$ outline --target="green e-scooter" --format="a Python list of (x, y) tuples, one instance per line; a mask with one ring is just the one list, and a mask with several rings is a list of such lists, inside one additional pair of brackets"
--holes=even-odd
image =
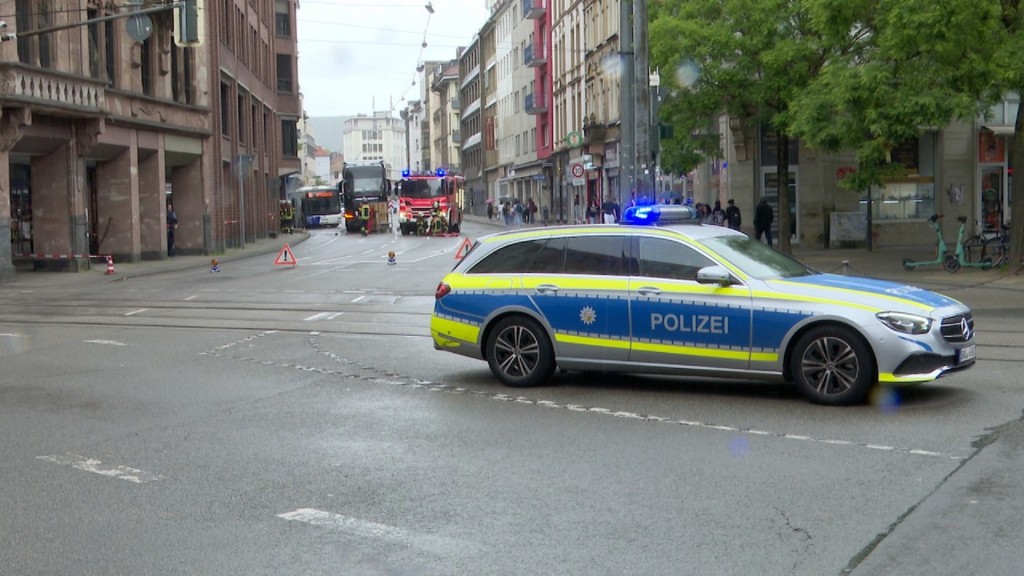
[(958, 219), (960, 224), (956, 244), (955, 255), (951, 254), (946, 256), (944, 260), (944, 266), (947, 271), (953, 273), (958, 271), (963, 267), (973, 267), (985, 269), (991, 268), (993, 263), (990, 257), (983, 257), (979, 262), (968, 262), (967, 255), (964, 244), (965, 226), (967, 218), (961, 215)]
[(930, 221), (935, 231), (937, 240), (937, 251), (935, 260), (923, 261), (915, 261), (909, 258), (904, 258), (902, 263), (904, 269), (910, 271), (922, 266), (939, 265), (944, 265), (948, 258), (953, 257), (947, 253), (947, 248), (938, 221), (943, 215), (936, 214), (930, 217)]

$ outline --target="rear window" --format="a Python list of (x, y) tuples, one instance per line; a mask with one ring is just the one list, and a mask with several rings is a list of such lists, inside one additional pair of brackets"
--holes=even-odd
[(473, 266), (467, 273), (472, 274), (498, 274), (509, 273), (599, 275), (625, 275), (625, 252), (626, 242), (624, 236), (585, 236), (581, 237), (562, 237), (521, 241), (498, 249)]

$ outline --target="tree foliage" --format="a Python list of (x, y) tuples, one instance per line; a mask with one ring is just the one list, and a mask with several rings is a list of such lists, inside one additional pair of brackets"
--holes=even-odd
[[(902, 167), (891, 162), (890, 152), (902, 143), (921, 135), (923, 131), (941, 129), (955, 119), (971, 122), (1006, 91), (1024, 92), (1024, 45), (1021, 0), (663, 0), (652, 0), (650, 32), (652, 60), (664, 70), (695, 71), (688, 74), (667, 74), (672, 96), (661, 108), (667, 113), (661, 118), (676, 125), (676, 134), (688, 134), (721, 112), (767, 126), (786, 136), (800, 138), (807, 147), (828, 151), (855, 151), (859, 168), (839, 185), (862, 192), (900, 174)], [(1024, 178), (1014, 179), (1014, 212), (1024, 215)], [(1024, 145), (1012, 145), (1015, 166), (1024, 166)], [(1015, 225), (1014, 241), (1024, 242), (1024, 216)], [(785, 194), (780, 194), (780, 228), (788, 215), (782, 206)], [(1022, 138), (1019, 116), (1015, 140)], [(780, 153), (780, 174), (786, 158)]]

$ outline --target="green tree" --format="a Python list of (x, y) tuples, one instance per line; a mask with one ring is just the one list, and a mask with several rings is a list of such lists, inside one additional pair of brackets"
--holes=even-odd
[(800, 136), (809, 146), (828, 151), (855, 150), (858, 162), (857, 171), (839, 182), (841, 187), (862, 193), (900, 174), (903, 167), (891, 161), (892, 149), (926, 131), (946, 127), (953, 118), (972, 122), (998, 94), (994, 53), (996, 45), (985, 40), (998, 36), (999, 12), (996, 2), (912, 0), (814, 0), (808, 3), (812, 25), (821, 43), (820, 51), (829, 56), (816, 77), (792, 99), (788, 124), (791, 133)]
[[(661, 108), (661, 119), (673, 125), (677, 138), (664, 146), (663, 156), (671, 158), (673, 153), (689, 160), (697, 153), (707, 157), (720, 156), (719, 139), (707, 137), (720, 114), (728, 114), (731, 120), (742, 122), (750, 133), (756, 134), (763, 125), (778, 133), (778, 182), (785, 183), (789, 168), (789, 108), (795, 97), (816, 75), (824, 61), (818, 49), (820, 44), (811, 37), (808, 0), (652, 0), (649, 33), (652, 65), (675, 73), (663, 74), (667, 94)], [(779, 185), (777, 224), (782, 232), (790, 229), (789, 207), (791, 202), (788, 187)], [(778, 245), (780, 250), (790, 252), (790, 234), (781, 232)]]

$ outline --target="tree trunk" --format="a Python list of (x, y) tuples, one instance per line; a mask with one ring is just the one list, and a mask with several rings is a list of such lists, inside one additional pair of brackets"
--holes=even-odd
[[(1015, 122), (1015, 129), (1010, 146), (1011, 162), (1014, 169), (1021, 170), (1022, 174), (1011, 178), (1011, 194), (1012, 200), (1010, 208), (1011, 217), (1010, 228), (1010, 265), (1015, 268), (1021, 262), (1024, 255), (1024, 115), (1020, 112), (1022, 107), (1018, 106)], [(1024, 87), (1017, 92), (1024, 94)]]
[(778, 159), (777, 172), (778, 202), (778, 249), (787, 254), (791, 254), (791, 240), (790, 205), (791, 201), (788, 184), (789, 160), (789, 136), (779, 130), (777, 141), (778, 148), (777, 155)]

